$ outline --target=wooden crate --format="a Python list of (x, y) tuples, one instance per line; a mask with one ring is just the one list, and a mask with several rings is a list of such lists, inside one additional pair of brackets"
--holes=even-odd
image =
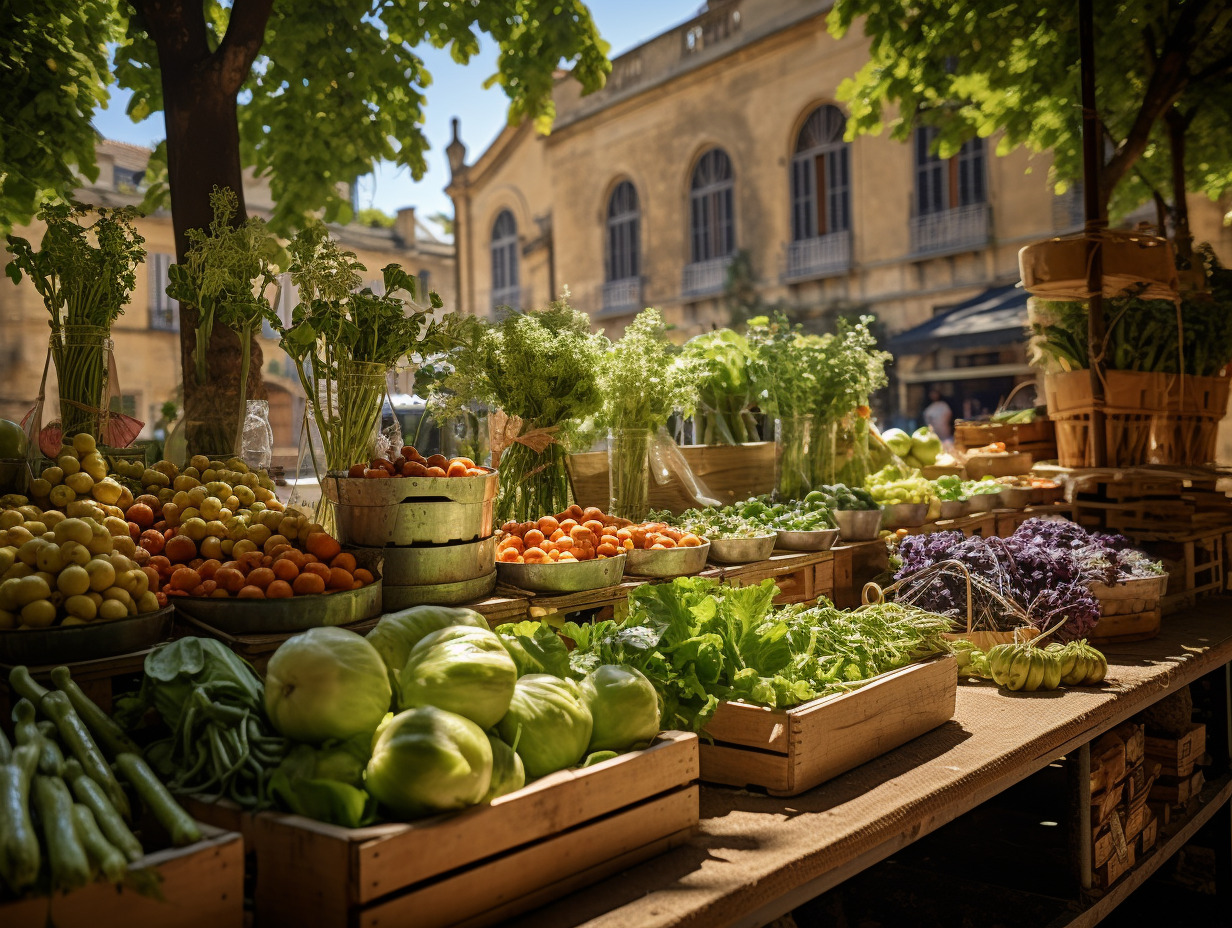
[[(73, 679), (89, 697), (107, 713), (111, 712), (115, 697), (139, 687), (145, 659), (152, 649), (145, 649), (140, 651), (95, 660), (66, 664), (71, 672)], [(8, 682), (11, 666), (0, 663), (0, 717), (10, 719), (12, 704), (17, 701), (13, 697)], [(33, 677), (45, 686), (51, 686), (50, 673), (56, 664), (28, 668)]]
[(1124, 779), (1126, 772), (1126, 753), (1124, 741), (1109, 732), (1091, 746), (1090, 771), (1090, 790), (1094, 805), (1094, 797), (1109, 787), (1119, 783)]
[(813, 552), (775, 551), (768, 560), (741, 565), (711, 564), (699, 575), (735, 586), (746, 586), (759, 583), (772, 578), (780, 590), (774, 601), (778, 605), (815, 602), (819, 596), (832, 597), (835, 591), (834, 563), (835, 555), (831, 551)]
[(262, 813), (253, 820), (257, 874), (255, 900), (257, 923), (267, 928), (413, 925), (417, 928), (492, 924), (566, 894), (682, 843), (699, 822), (698, 739), (692, 733), (664, 732), (653, 746), (588, 768), (559, 771), (484, 806), (413, 823), (346, 829), (295, 816)]
[(1137, 862), (1136, 841), (1126, 841), (1123, 855), (1114, 846), (1114, 850), (1103, 865), (1096, 868), (1094, 872), (1094, 887), (1099, 890), (1107, 890), (1133, 868)]
[(1161, 609), (1157, 608), (1148, 612), (1102, 616), (1089, 634), (1090, 643), (1097, 647), (1109, 644), (1121, 643), (1151, 639), (1159, 635), (1161, 620)]
[(1205, 724), (1193, 723), (1180, 738), (1168, 738), (1149, 736), (1145, 739), (1145, 754), (1153, 761), (1159, 764), (1163, 775), (1173, 777), (1184, 777), (1192, 775), (1194, 766), (1205, 754), (1206, 734)]
[(1101, 791), (1090, 796), (1091, 822), (1099, 824), (1107, 823), (1115, 814), (1123, 799), (1124, 793), (1123, 784), (1117, 784), (1107, 786)]
[(831, 549), (836, 557), (850, 556), (850, 565), (849, 582), (844, 583), (836, 577), (835, 604), (842, 608), (855, 608), (861, 604), (861, 592), (866, 584), (883, 574), (889, 567), (889, 550), (884, 539), (879, 538), (870, 541), (853, 543)]
[(1182, 806), (1198, 795), (1205, 784), (1204, 773), (1200, 770), (1191, 775), (1183, 777), (1174, 777), (1161, 774), (1156, 780), (1149, 794), (1149, 799), (1153, 802), (1163, 802), (1175, 806)]
[(996, 530), (996, 513), (990, 512), (973, 513), (956, 519), (940, 520), (904, 530), (907, 534), (912, 535), (930, 534), (945, 531), (960, 531), (966, 536), (970, 537), (976, 535), (983, 537), (992, 537)]
[(1157, 842), (1159, 833), (1160, 821), (1158, 817), (1152, 812), (1139, 837), (1139, 841), (1141, 849), (1141, 854), (1144, 855), (1152, 849)]
[[(736, 445), (679, 446), (679, 450), (692, 471), (713, 497), (725, 505), (773, 492), (776, 478), (776, 444), (770, 441)], [(568, 455), (567, 465), (576, 502), (583, 507), (594, 506), (606, 511), (610, 505), (607, 451)], [(659, 485), (652, 478), (649, 496), (650, 508), (658, 510), (666, 509), (676, 513), (703, 505), (688, 492), (679, 476), (673, 473), (668, 483)]]
[(777, 796), (794, 796), (845, 772), (945, 723), (953, 716), (957, 686), (957, 663), (949, 655), (894, 670), (851, 692), (816, 700), (788, 709), (774, 709), (733, 702), (721, 702), (705, 733), (715, 741), (701, 745), (701, 777), (708, 782), (742, 787), (758, 786)]
[(155, 874), (161, 899), (140, 895), (128, 887), (119, 889), (111, 883), (97, 882), (68, 894), (0, 904), (0, 924), (8, 928), (42, 928), (53, 924), (59, 928), (242, 928), (244, 921), (244, 856), (242, 836), (205, 825), (203, 840), (185, 848), (175, 848), (149, 853), (128, 865), (131, 871)]

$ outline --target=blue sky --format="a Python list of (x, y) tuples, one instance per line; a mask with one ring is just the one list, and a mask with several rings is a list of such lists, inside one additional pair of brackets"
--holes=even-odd
[[(468, 161), (482, 152), (505, 124), (508, 100), (499, 88), (483, 89), (483, 83), (496, 69), (496, 45), (485, 40), (480, 54), (464, 67), (453, 62), (446, 51), (425, 48), (418, 50), (434, 80), (427, 92), (425, 131), (431, 146), (427, 172), (422, 182), (415, 183), (406, 169), (383, 163), (372, 176), (360, 179), (359, 206), (375, 206), (391, 213), (404, 206), (417, 206), (420, 216), (452, 212), (451, 202), (442, 190), (448, 181), (448, 167), (443, 148), (449, 143), (451, 116), (461, 117), (463, 141), (468, 145)], [(610, 43), (613, 57), (693, 16), (701, 6), (701, 0), (591, 0), (589, 5), (602, 37)], [(96, 114), (94, 124), (105, 137), (150, 147), (165, 136), (162, 113), (134, 124), (125, 113), (129, 94), (113, 87), (110, 106)]]

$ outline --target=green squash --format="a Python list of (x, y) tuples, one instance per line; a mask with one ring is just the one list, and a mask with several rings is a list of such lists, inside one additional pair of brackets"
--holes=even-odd
[(1033, 692), (1042, 689), (1055, 689), (1060, 681), (1060, 668), (1059, 661), (1055, 654), (1027, 642), (997, 645), (988, 652), (988, 663), (994, 682), (1012, 691)]

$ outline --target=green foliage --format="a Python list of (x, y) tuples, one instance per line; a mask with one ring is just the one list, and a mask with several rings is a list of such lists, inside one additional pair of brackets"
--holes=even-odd
[(108, 101), (109, 74), (107, 44), (123, 35), (115, 0), (19, 0), (4, 7), (3, 46), (0, 56), (0, 152), (0, 232), (14, 224), (28, 222), (41, 198), (51, 192), (69, 195), (77, 184), (76, 170), (91, 180), (97, 177), (94, 148), (97, 138), (91, 123), (94, 110)]
[[(37, 217), (47, 226), (39, 251), (35, 251), (27, 239), (7, 235), (8, 248), (15, 258), (6, 266), (6, 274), (17, 284), (23, 273), (28, 276), (51, 314), (50, 326), (57, 333), (64, 326), (91, 326), (107, 329), (122, 312), (136, 284), (135, 268), (145, 258), (144, 241), (132, 225), (138, 215), (133, 208), (92, 210), (74, 203), (43, 203)], [(92, 213), (98, 216), (92, 224), (84, 225), (83, 220)]]
[(358, 224), (374, 228), (392, 229), (396, 223), (396, 217), (386, 213), (378, 208), (363, 208), (358, 211), (356, 218)]
[[(1082, 177), (1077, 3), (1041, 3), (1019, 0), (991, 5), (977, 0), (837, 0), (829, 16), (832, 33), (842, 36), (859, 18), (871, 43), (871, 57), (855, 76), (839, 85), (838, 97), (849, 107), (848, 136), (889, 129), (894, 138), (907, 139), (918, 124), (938, 128), (937, 151), (943, 157), (953, 156), (966, 139), (1002, 132), (997, 151), (1002, 154), (1023, 145), (1034, 151), (1053, 151), (1053, 175), (1062, 187)], [(1114, 188), (1138, 161), (1167, 161), (1168, 149), (1152, 142), (1151, 128), (1172, 101), (1192, 87), (1224, 80), (1232, 67), (1232, 8), (1221, 2), (1160, 3), (1155, 0), (1118, 0), (1098, 6), (1096, 36), (1098, 104), (1103, 127), (1115, 146), (1106, 169), (1106, 188)], [(1202, 146), (1211, 156), (1210, 166), (1195, 177), (1212, 196), (1225, 189), (1230, 164), (1229, 124), (1212, 119), (1209, 132), (1225, 141)], [(1112, 203), (1113, 213), (1122, 213), (1142, 202), (1142, 188), (1130, 182)]]
[(810, 356), (810, 367), (817, 387), (812, 412), (823, 422), (836, 421), (859, 405), (867, 405), (870, 395), (887, 385), (886, 365), (894, 360), (889, 352), (876, 350), (877, 341), (871, 329), (875, 321), (872, 315), (863, 315), (854, 323), (842, 318), (838, 320), (835, 333), (821, 336), (804, 336), (804, 341), (815, 349)]
[(691, 412), (697, 401), (697, 386), (703, 367), (697, 359), (684, 356), (667, 338), (667, 327), (658, 308), (646, 308), (627, 326), (621, 339), (614, 344), (602, 366), (599, 385), (603, 398), (601, 421), (607, 428), (655, 430), (664, 425), (675, 410)]
[(752, 348), (745, 336), (729, 329), (721, 329), (696, 336), (684, 344), (683, 357), (700, 363), (702, 370), (698, 393), (699, 444), (739, 444), (760, 439), (756, 422), (750, 410), (756, 403), (756, 385), (765, 381), (766, 374), (764, 361)]
[(782, 419), (791, 419), (812, 413), (812, 402), (818, 388), (812, 347), (803, 334), (801, 325), (793, 325), (783, 313), (776, 313), (772, 316), (754, 317), (748, 321), (747, 338), (751, 347), (765, 363), (766, 380), (759, 390), (760, 406), (767, 415)]
[[(610, 68), (607, 44), (599, 38), (588, 9), (578, 0), (486, 0), (482, 3), (322, 0), (307, 10), (292, 4), (275, 3), (265, 26), (262, 48), (240, 91), (239, 126), (242, 164), (269, 176), (275, 207), (270, 223), (280, 232), (296, 227), (305, 215), (318, 209), (326, 222), (348, 222), (353, 214), (342, 186), (371, 171), (379, 159), (407, 167), (416, 180), (423, 178), (428, 141), (423, 134), (425, 91), (432, 79), (415, 50), (424, 44), (449, 49), (454, 60), (465, 64), (479, 51), (479, 34), (491, 35), (499, 47), (498, 72), (489, 81), (500, 86), (510, 99), (509, 122), (532, 119), (541, 132), (548, 132), (554, 113), (551, 91), (556, 70), (564, 61), (587, 92), (602, 87)], [(164, 108), (158, 52), (141, 16), (129, 18), (126, 39), (116, 51), (115, 75), (120, 85), (134, 92), (128, 111), (137, 120)], [(219, 49), (232, 18), (233, 5), (207, 0), (201, 7), (212, 49)]]

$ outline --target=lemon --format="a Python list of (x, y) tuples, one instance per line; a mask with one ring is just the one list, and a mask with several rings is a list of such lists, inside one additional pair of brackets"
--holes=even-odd
[(48, 498), (53, 484), (41, 477), (31, 481), (29, 488), (31, 495), (38, 498)]
[(71, 595), (66, 600), (64, 606), (67, 613), (82, 620), (89, 621), (96, 617), (98, 608), (92, 599), (85, 595)]
[(98, 616), (100, 620), (107, 621), (112, 621), (125, 618), (130, 614), (127, 605), (120, 601), (113, 599), (105, 599), (98, 610)]
[(44, 628), (53, 624), (56, 618), (56, 605), (45, 599), (30, 602), (22, 607), (20, 614), (22, 624), (36, 628)]
[(83, 596), (90, 588), (90, 575), (83, 566), (73, 563), (65, 567), (57, 576), (57, 589), (68, 597)]
[(108, 470), (106, 459), (100, 454), (96, 452), (87, 455), (82, 458), (80, 464), (81, 470), (88, 474), (94, 481), (101, 481), (107, 476)]
[(65, 454), (58, 458), (56, 462), (66, 477), (80, 472), (81, 468), (79, 460), (74, 456), (70, 454)]
[(85, 455), (96, 451), (97, 445), (95, 438), (91, 434), (82, 432), (73, 436), (72, 441), (72, 446), (75, 452), (79, 455)]
[(136, 604), (138, 613), (145, 613), (156, 612), (160, 608), (156, 594), (150, 591), (145, 591), (139, 598)]
[(85, 496), (90, 495), (95, 483), (92, 477), (88, 474), (81, 472), (73, 474), (66, 475), (64, 479), (64, 484), (71, 488), (77, 496)]
[(114, 568), (109, 561), (99, 558), (94, 558), (84, 566), (90, 578), (90, 588), (95, 591), (100, 592), (114, 586), (116, 575)]
[(84, 545), (88, 544), (93, 536), (93, 530), (89, 523), (80, 518), (67, 517), (52, 528), (57, 542), (61, 544), (71, 541)]
[(39, 550), (37, 554), (37, 565), (39, 570), (54, 574), (60, 573), (64, 566), (64, 561), (59, 546), (53, 543), (46, 543)]
[(63, 469), (57, 466), (51, 466), (44, 469), (40, 474), (40, 478), (46, 481), (53, 487), (61, 483), (65, 475)]
[(95, 499), (106, 505), (114, 505), (119, 499), (123, 490), (120, 484), (110, 477), (105, 477), (93, 485), (91, 492)]
[(18, 619), (18, 615), (10, 610), (0, 608), (0, 629), (10, 630), (17, 628)]
[[(191, 517), (182, 523), (180, 529), (180, 533), (185, 535), (195, 542), (198, 542), (205, 538), (208, 533), (206, 522), (202, 519), (198, 517)], [(185, 512), (190, 512), (193, 510), (188, 510)]]
[(15, 591), (14, 600), (17, 606), (22, 607), (34, 602), (48, 599), (51, 594), (51, 590), (46, 580), (38, 576), (32, 575), (18, 579)]
[(19, 587), (19, 579), (15, 578), (0, 580), (0, 610), (14, 611), (20, 608), (17, 600), (17, 596)]
[(10, 546), (0, 547), (0, 574), (2, 574), (10, 568), (17, 560), (17, 548)]

